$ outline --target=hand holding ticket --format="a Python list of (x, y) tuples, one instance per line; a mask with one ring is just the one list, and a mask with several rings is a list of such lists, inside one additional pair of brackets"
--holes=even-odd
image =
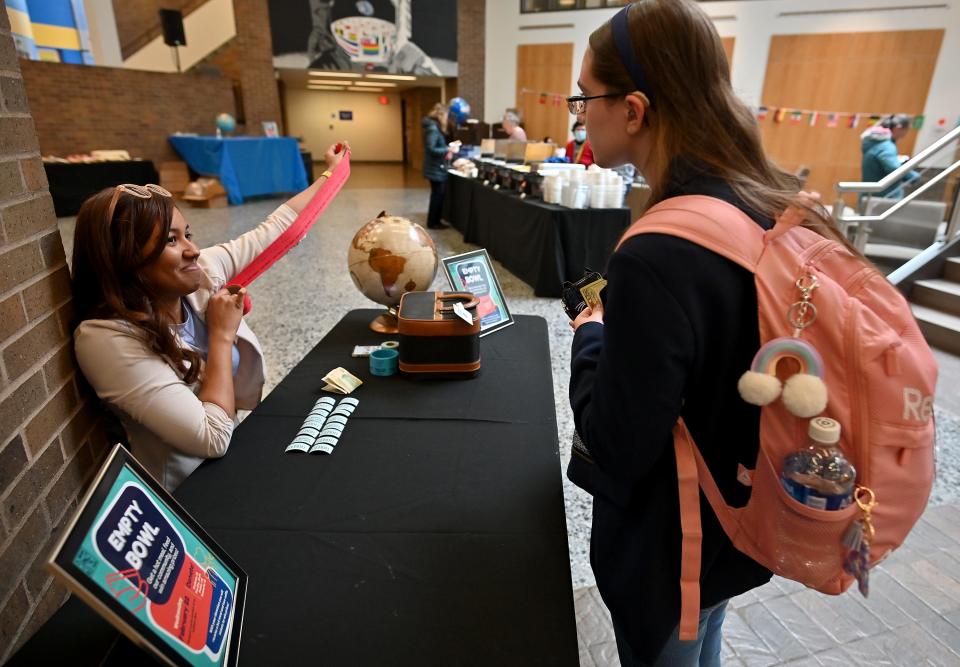
[(601, 292), (607, 284), (607, 280), (603, 279), (599, 279), (580, 288), (580, 292), (588, 306), (593, 308), (601, 304), (600, 294)]
[(362, 384), (362, 381), (342, 367), (337, 367), (324, 376), (322, 380), (326, 383), (322, 390), (340, 394), (349, 394)]

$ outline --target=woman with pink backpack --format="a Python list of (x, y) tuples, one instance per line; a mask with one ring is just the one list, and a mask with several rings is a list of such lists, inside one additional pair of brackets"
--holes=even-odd
[[(584, 113), (596, 162), (604, 167), (633, 163), (653, 189), (651, 210), (627, 231), (609, 262), (601, 305), (584, 309), (574, 321), (570, 394), (577, 432), (568, 477), (594, 495), (591, 562), (600, 592), (612, 618), (622, 665), (720, 665), (721, 629), (728, 599), (768, 582), (772, 571), (827, 593), (839, 594), (857, 578), (864, 592), (867, 570), (901, 541), (924, 507), (932, 478), (932, 425), (926, 400), (933, 392), (937, 370), (901, 295), (846, 242), (819, 203), (799, 196), (796, 179), (774, 165), (764, 153), (755, 117), (733, 92), (725, 52), (709, 17), (692, 0), (642, 0), (628, 5), (591, 35), (578, 82), (583, 94), (567, 99), (571, 114)], [(784, 456), (802, 446), (810, 416), (833, 417), (844, 429), (840, 446), (859, 471), (854, 503), (836, 512), (792, 506), (778, 480)], [(774, 392), (738, 392), (742, 375), (756, 363), (761, 343), (815, 351), (792, 372), (812, 381), (781, 382), (787, 364), (753, 367), (754, 375), (773, 383)], [(852, 554), (842, 543), (852, 530), (860, 538)]]

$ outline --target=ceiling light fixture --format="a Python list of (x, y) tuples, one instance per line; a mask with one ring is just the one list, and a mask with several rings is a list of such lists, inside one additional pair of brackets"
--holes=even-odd
[(373, 86), (378, 87), (395, 87), (398, 85), (394, 83), (382, 82), (371, 82), (359, 81), (354, 84), (359, 87), (369, 87)]
[(311, 70), (308, 73), (312, 76), (323, 77), (346, 78), (360, 78), (363, 76), (357, 73), (339, 72), (331, 72)]
[(400, 80), (409, 81), (416, 80), (417, 76), (405, 75), (377, 74), (367, 74), (365, 78), (377, 79)]
[(320, 79), (316, 80), (308, 80), (308, 84), (333, 85), (351, 86), (358, 82), (347, 80), (335, 80)]

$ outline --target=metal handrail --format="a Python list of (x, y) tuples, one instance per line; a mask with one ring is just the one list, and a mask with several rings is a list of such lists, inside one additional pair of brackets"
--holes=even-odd
[[(931, 156), (950, 146), (960, 138), (960, 126), (958, 126), (886, 176), (878, 182), (841, 182), (836, 185), (838, 197), (833, 210), (833, 217), (845, 235), (850, 224), (856, 224), (856, 230), (852, 244), (862, 253), (865, 249), (870, 230), (867, 223), (883, 221), (960, 168), (960, 160), (955, 162), (929, 181), (911, 192), (881, 213), (876, 215), (845, 215), (845, 204), (842, 195), (847, 192), (854, 192), (866, 194), (868, 198), (857, 207), (861, 211), (865, 211), (872, 193), (883, 191), (896, 183), (914, 168)], [(958, 210), (960, 206), (960, 202), (954, 206), (944, 241), (949, 241), (958, 230)], [(935, 241), (934, 245), (938, 245), (941, 241)]]
[(946, 178), (952, 173), (960, 168), (960, 160), (959, 160), (934, 177), (899, 200), (893, 205), (881, 213), (876, 215), (864, 215), (842, 216), (841, 220), (844, 222), (881, 222), (897, 211)]
[(839, 193), (850, 192), (871, 193), (884, 191), (896, 183), (904, 176), (929, 157), (960, 138), (960, 125), (905, 162), (878, 182), (838, 182), (835, 189)]

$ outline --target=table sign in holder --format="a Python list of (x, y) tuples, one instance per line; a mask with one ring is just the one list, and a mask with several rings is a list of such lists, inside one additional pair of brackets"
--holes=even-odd
[(118, 444), (113, 448), (46, 563), (48, 569), (75, 594), (134, 643), (158, 658), (163, 664), (179, 666), (215, 665), (236, 666), (249, 577), (240, 567), (130, 453)]

